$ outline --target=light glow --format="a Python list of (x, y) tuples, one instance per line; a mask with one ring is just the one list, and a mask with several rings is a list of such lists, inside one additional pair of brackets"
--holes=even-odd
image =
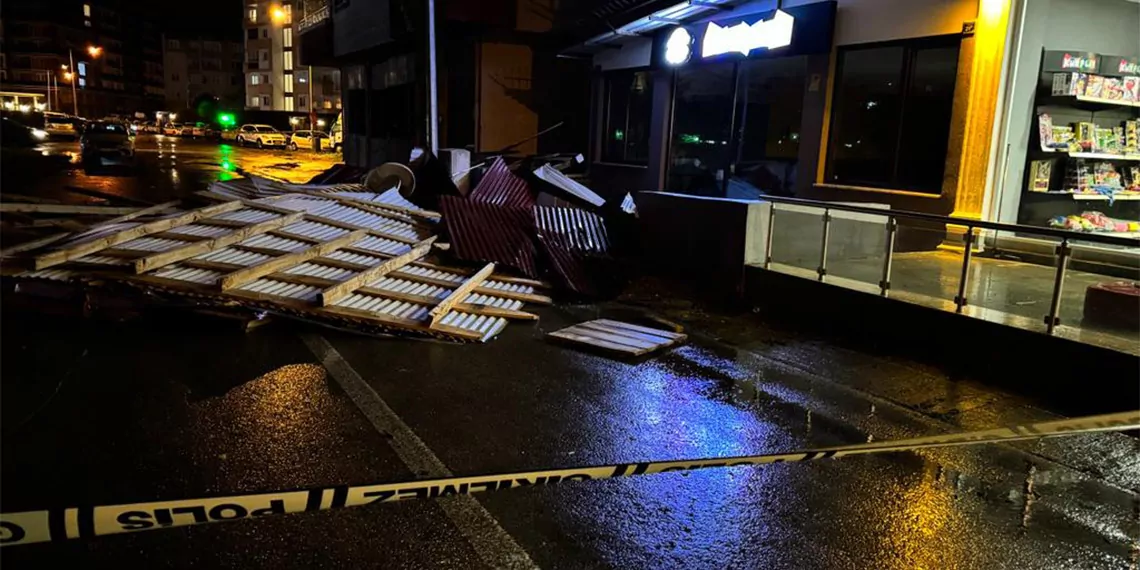
[(752, 50), (760, 48), (773, 49), (790, 45), (795, 20), (790, 14), (778, 9), (771, 19), (749, 24), (742, 22), (732, 26), (722, 27), (710, 22), (706, 30), (702, 46), (702, 57), (706, 58), (727, 53), (737, 52), (747, 56)]
[(683, 28), (676, 28), (670, 35), (666, 43), (664, 57), (665, 61), (672, 65), (680, 65), (688, 61), (691, 55), (691, 50), (692, 38), (689, 32)]
[(43, 140), (47, 138), (47, 132), (43, 130), (39, 129), (32, 129), (31, 133), (33, 137), (39, 140)]

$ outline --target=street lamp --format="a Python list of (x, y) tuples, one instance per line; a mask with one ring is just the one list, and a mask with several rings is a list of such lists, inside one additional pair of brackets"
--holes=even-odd
[[(78, 103), (76, 83), (74, 79), (74, 72), (69, 71), (64, 77), (71, 81), (73, 96), (73, 115), (78, 117)], [(97, 58), (103, 51), (103, 47), (93, 46), (87, 46), (87, 53), (93, 58)], [(69, 48), (69, 61), (71, 69), (75, 69), (73, 50)], [(60, 66), (64, 69), (67, 69), (67, 66)]]
[(279, 6), (274, 6), (271, 11), (271, 16), (274, 21), (279, 24), (285, 22), (287, 15), (285, 11)]

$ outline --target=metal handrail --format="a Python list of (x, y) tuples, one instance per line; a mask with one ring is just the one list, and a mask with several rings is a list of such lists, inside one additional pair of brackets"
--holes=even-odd
[(827, 268), (828, 244), (833, 210), (870, 214), (885, 217), (886, 248), (879, 287), (881, 296), (887, 297), (891, 288), (892, 259), (899, 218), (906, 218), (965, 226), (968, 230), (964, 233), (962, 263), (958, 281), (957, 295), (953, 299), (957, 313), (962, 313), (968, 304), (967, 294), (976, 228), (1043, 235), (1060, 238), (1060, 244), (1055, 248), (1056, 268), (1048, 312), (1045, 316), (1046, 334), (1053, 335), (1060, 322), (1060, 308), (1067, 267), (1072, 253), (1071, 241), (1086, 241), (1105, 244), (1140, 247), (1140, 239), (1116, 237), (1013, 224), (975, 220), (908, 211), (891, 210), (796, 198), (765, 196), (774, 205), (768, 211), (763, 269), (771, 269), (776, 203), (784, 203), (821, 209), (822, 230), (819, 263), (816, 271), (820, 282), (826, 282), (828, 273)]
[(1091, 234), (1058, 229), (962, 218), (903, 210), (885, 209), (851, 205), (835, 202), (765, 195), (758, 199), (778, 203), (786, 203), (820, 208), (826, 210), (837, 210), (891, 217), (915, 219), (991, 230), (1034, 234), (1074, 241), (1084, 241), (1094, 243), (1140, 248), (1140, 238), (1129, 238), (1099, 234)]

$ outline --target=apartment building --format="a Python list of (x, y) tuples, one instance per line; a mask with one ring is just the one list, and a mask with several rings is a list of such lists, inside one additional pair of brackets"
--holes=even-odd
[(190, 38), (166, 37), (164, 42), (163, 61), (163, 70), (165, 74), (165, 101), (167, 110), (178, 110), (191, 107), (196, 99), (204, 95), (216, 97), (226, 106), (241, 106), (244, 99), (244, 44), (239, 41), (200, 37)]
[(301, 67), (295, 35), (295, 24), (293, 16), (293, 3), (288, 1), (253, 1), (246, 3), (244, 18), (244, 47), (245, 59), (244, 72), (245, 108), (250, 109), (305, 113), (312, 112), (332, 112), (341, 109), (339, 69), (323, 67)]

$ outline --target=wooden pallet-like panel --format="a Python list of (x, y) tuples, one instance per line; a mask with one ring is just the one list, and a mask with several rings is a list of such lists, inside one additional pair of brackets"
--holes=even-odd
[(548, 336), (563, 342), (631, 357), (641, 356), (664, 348), (682, 343), (687, 339), (687, 335), (608, 319), (599, 319), (581, 323), (549, 333)]

